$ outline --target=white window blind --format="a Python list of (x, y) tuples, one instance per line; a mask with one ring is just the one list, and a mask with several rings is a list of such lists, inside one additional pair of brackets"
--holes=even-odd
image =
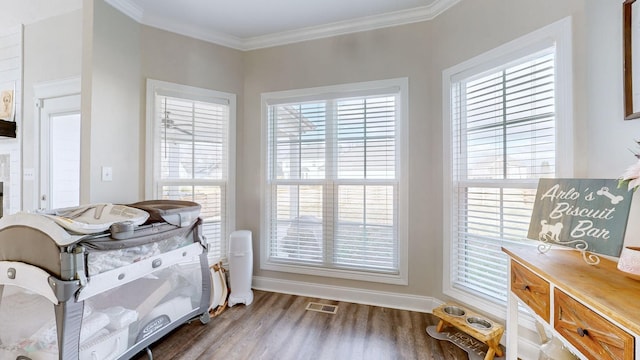
[(451, 84), (452, 158), (453, 204), (451, 226), (452, 245), (451, 250), (451, 279), (453, 286), (504, 304), (507, 297), (507, 261), (500, 247), (506, 243), (525, 241), (539, 177), (555, 177), (556, 168), (555, 48), (551, 47), (492, 70), (461, 77)]
[(397, 275), (399, 274), (398, 189), (401, 173), (399, 165), (400, 90), (396, 88), (391, 90), (369, 92), (360, 96), (352, 93), (343, 98), (340, 93), (319, 96), (312, 100), (281, 99), (266, 106), (268, 124), (266, 225), (268, 262)]
[(155, 198), (192, 201), (201, 205), (200, 216), (203, 220), (203, 233), (209, 245), (210, 256), (217, 260), (226, 255), (226, 238), (230, 231), (229, 220), (230, 165), (232, 160), (229, 151), (230, 147), (231, 105), (229, 99), (209, 95), (197, 96), (187, 92), (168, 91), (160, 89), (154, 92), (154, 122), (157, 159), (153, 186)]

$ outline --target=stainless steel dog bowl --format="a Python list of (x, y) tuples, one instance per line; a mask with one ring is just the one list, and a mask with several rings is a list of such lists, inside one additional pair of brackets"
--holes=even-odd
[(471, 326), (478, 329), (482, 329), (484, 330), (492, 328), (492, 324), (486, 320), (481, 318), (475, 317), (470, 317), (466, 319), (466, 322)]
[(444, 312), (452, 316), (460, 317), (465, 315), (466, 313), (464, 309), (454, 306), (447, 306), (443, 308), (443, 310)]

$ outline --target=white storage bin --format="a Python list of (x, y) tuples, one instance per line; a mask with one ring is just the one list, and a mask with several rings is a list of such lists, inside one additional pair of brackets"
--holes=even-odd
[(232, 233), (229, 239), (229, 272), (230, 282), (229, 286), (231, 291), (228, 302), (229, 308), (239, 303), (243, 303), (246, 305), (251, 305), (253, 298), (253, 293), (251, 289), (252, 269), (253, 264), (252, 245), (252, 235), (250, 231), (246, 230), (240, 230)]

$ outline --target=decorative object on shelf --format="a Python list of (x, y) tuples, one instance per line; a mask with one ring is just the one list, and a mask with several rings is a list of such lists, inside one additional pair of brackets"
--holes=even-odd
[(630, 208), (632, 195), (618, 186), (618, 179), (540, 179), (528, 233), (528, 238), (539, 240), (538, 251), (545, 254), (554, 244), (572, 247), (580, 251), (585, 262), (591, 265), (597, 265), (601, 260), (596, 254), (607, 255), (617, 257), (621, 252)]
[(0, 105), (0, 119), (8, 121), (14, 121), (14, 107), (15, 109), (14, 90), (0, 90), (0, 98), (2, 101)]
[(16, 138), (15, 108), (14, 90), (8, 90), (0, 90), (0, 98), (2, 101), (0, 104), (0, 136)]
[(16, 123), (12, 121), (0, 120), (0, 136), (15, 138), (16, 138)]
[(622, 271), (627, 276), (636, 280), (640, 280), (640, 247), (636, 247), (626, 246), (622, 251), (619, 258), (617, 266), (618, 270)]
[[(619, 179), (618, 187), (626, 187), (629, 191), (633, 190), (635, 191), (640, 185), (640, 153), (634, 151), (634, 156), (638, 159), (635, 163), (628, 167), (623, 174)], [(640, 141), (636, 139), (636, 144), (640, 146)]]
[[(638, 280), (640, 280), (640, 247), (626, 246), (621, 252), (618, 260), (617, 269), (624, 273), (628, 277)], [(619, 179), (619, 187), (625, 188), (629, 191), (636, 191), (640, 185), (640, 153), (636, 151), (632, 151), (634, 155), (638, 160), (626, 169), (622, 176)], [(640, 146), (640, 140), (635, 140), (636, 144)]]

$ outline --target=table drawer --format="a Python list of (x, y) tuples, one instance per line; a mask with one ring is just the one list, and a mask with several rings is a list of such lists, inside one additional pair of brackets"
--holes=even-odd
[(550, 284), (546, 281), (522, 265), (515, 261), (511, 260), (511, 282), (510, 287), (512, 292), (518, 296), (521, 300), (539, 316), (550, 324)]
[(625, 331), (591, 310), (557, 288), (554, 291), (554, 328), (569, 342), (590, 359), (605, 360), (615, 359), (634, 360), (634, 337)]

